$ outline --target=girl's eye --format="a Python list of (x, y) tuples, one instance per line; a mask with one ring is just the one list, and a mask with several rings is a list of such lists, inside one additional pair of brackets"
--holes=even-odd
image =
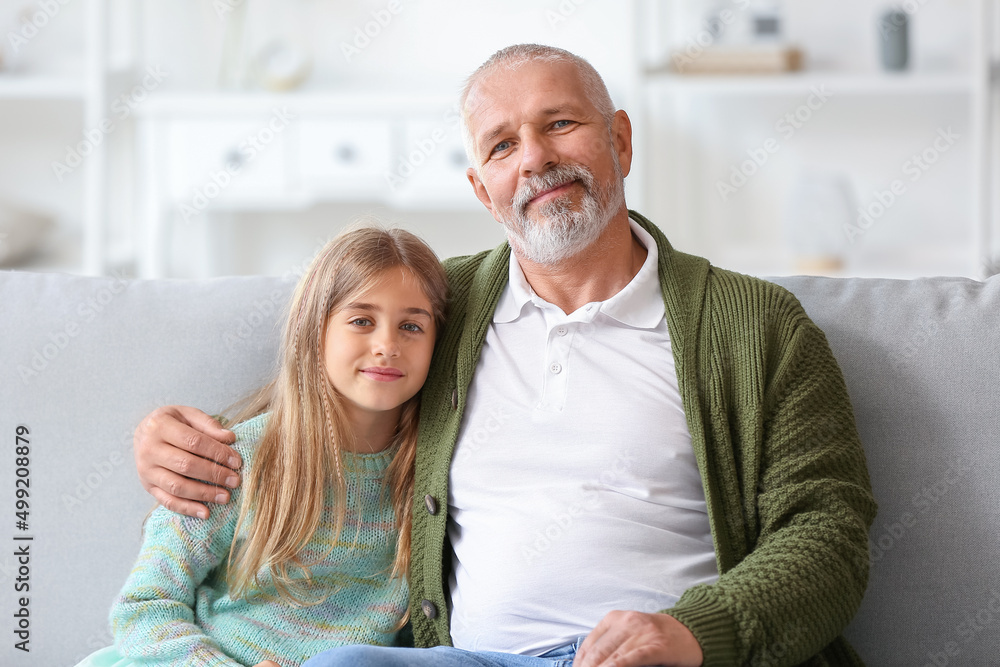
[(360, 327), (369, 326), (372, 324), (371, 320), (367, 318), (356, 318), (350, 321), (349, 324), (355, 325)]
[(408, 323), (404, 324), (400, 327), (409, 332), (423, 332), (422, 328), (418, 325), (414, 323)]

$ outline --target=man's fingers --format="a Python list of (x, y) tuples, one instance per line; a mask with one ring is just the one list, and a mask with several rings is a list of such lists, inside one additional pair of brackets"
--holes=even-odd
[(222, 443), (231, 444), (235, 441), (235, 436), (232, 431), (223, 427), (217, 420), (198, 409), (186, 406), (176, 406), (177, 411), (184, 421), (185, 421), (194, 428), (202, 432), (206, 435)]
[[(207, 482), (214, 485), (232, 488), (238, 487), (240, 480), (240, 474), (227, 467), (218, 465), (210, 460), (191, 455), (182, 450), (163, 445), (160, 465), (167, 470), (195, 481), (201, 486), (201, 482)], [(214, 498), (200, 495), (196, 497), (178, 494), (190, 499), (218, 502)], [(208, 494), (210, 490), (198, 488), (204, 494)], [(218, 489), (213, 493), (224, 492), (226, 489)]]
[(656, 648), (648, 645), (642, 646), (637, 646), (629, 648), (624, 645), (609, 657), (611, 661), (617, 667), (644, 667), (650, 665), (660, 664), (658, 652)]
[(608, 616), (605, 616), (594, 628), (588, 635), (578, 650), (574, 659), (573, 667), (591, 667), (589, 666), (600, 664), (602, 658), (595, 652), (595, 647), (606, 632), (609, 626)]
[(157, 487), (152, 487), (148, 490), (160, 504), (167, 509), (174, 512), (192, 517), (207, 519), (209, 515), (209, 511), (206, 506), (169, 495)]
[(669, 615), (617, 610), (608, 613), (599, 623), (581, 646), (574, 661), (574, 667), (642, 667), (648, 665), (667, 665), (673, 667), (694, 667), (703, 664), (703, 654), (697, 640), (687, 627)]
[[(204, 459), (208, 459), (215, 462), (234, 469), (238, 469), (241, 463), (239, 456), (236, 451), (224, 443), (203, 433), (185, 422), (174, 419), (161, 418), (150, 416), (150, 431), (156, 434), (160, 440)], [(165, 462), (158, 462), (162, 465), (170, 466)], [(217, 481), (214, 477), (211, 481)], [(207, 476), (203, 479), (209, 480)]]
[(172, 497), (182, 501), (193, 501), (207, 503), (223, 504), (229, 501), (230, 495), (226, 489), (208, 484), (177, 474), (166, 468), (160, 468), (153, 471), (153, 485)]
[(582, 645), (576, 655), (573, 663), (573, 667), (596, 667), (606, 665), (606, 659), (615, 651), (615, 645), (611, 644), (607, 642), (595, 641), (585, 651)]
[(237, 452), (225, 443), (234, 440), (232, 432), (225, 430), (213, 419), (199, 410), (182, 406), (167, 406), (153, 411), (138, 427), (134, 437), (136, 466), (144, 488), (169, 510), (190, 516), (208, 517), (208, 508), (203, 503), (227, 503), (231, 495), (225, 487), (235, 488), (240, 482), (239, 475), (235, 470), (242, 462)]

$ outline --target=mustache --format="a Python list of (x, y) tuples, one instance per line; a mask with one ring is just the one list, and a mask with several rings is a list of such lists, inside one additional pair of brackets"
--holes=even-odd
[(540, 193), (560, 185), (574, 181), (579, 181), (588, 193), (592, 192), (593, 176), (589, 169), (581, 165), (569, 164), (561, 164), (545, 172), (531, 177), (520, 185), (516, 191), (513, 200), (514, 210), (523, 214), (529, 202)]

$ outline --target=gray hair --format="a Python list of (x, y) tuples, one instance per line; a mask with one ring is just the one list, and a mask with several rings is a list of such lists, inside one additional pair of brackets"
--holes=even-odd
[(583, 83), (585, 95), (603, 117), (610, 131), (616, 110), (603, 79), (593, 66), (585, 59), (561, 48), (536, 44), (516, 44), (497, 51), (467, 78), (460, 97), (461, 123), (464, 147), (470, 163), (478, 172), (478, 166), (475, 157), (474, 139), (468, 126), (468, 116), (466, 110), (466, 101), (474, 85), (487, 76), (502, 68), (513, 71), (528, 63), (540, 62), (545, 63), (569, 63), (577, 69)]

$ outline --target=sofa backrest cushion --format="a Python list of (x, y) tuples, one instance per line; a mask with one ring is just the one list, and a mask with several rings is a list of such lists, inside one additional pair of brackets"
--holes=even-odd
[[(8, 641), (0, 645), (0, 664), (70, 665), (94, 649), (111, 644), (106, 615), (136, 558), (142, 519), (153, 503), (137, 481), (132, 457), (132, 431), (143, 416), (160, 405), (183, 404), (219, 412), (260, 385), (274, 372), (282, 314), (294, 284), (287, 280), (260, 277), (186, 281), (142, 281), (0, 271), (0, 435), (6, 443), (0, 462), (0, 476), (7, 491), (0, 502), (8, 521), (0, 557), (0, 610), (8, 619)], [(907, 281), (794, 277), (774, 279), (797, 295), (811, 317), (823, 328), (844, 371), (868, 459), (880, 512), (871, 531), (871, 578), (866, 599), (846, 634), (870, 665), (992, 664), (1000, 644), (1000, 572), (994, 562), (1000, 550), (1000, 453), (996, 444), (1000, 426), (1000, 278), (984, 282), (947, 278)], [(17, 530), (15, 513), (16, 427), (28, 427), (29, 529)], [(10, 640), (20, 597), (29, 597), (30, 654), (19, 652)], [(30, 544), (29, 591), (15, 592), (19, 572), (14, 545)], [(13, 537), (33, 536), (33, 541), (13, 542)]]
[(812, 319), (824, 330), (845, 375), (879, 508), (870, 536), (870, 582), (861, 609), (845, 634), (870, 665), (996, 664), (1000, 646), (1000, 446), (1000, 276), (981, 282), (959, 278), (897, 280), (796, 277), (773, 279), (795, 293)]
[[(195, 405), (210, 413), (220, 412), (262, 383), (273, 372), (280, 333), (278, 324), (294, 284), (273, 278), (230, 278), (201, 281), (142, 281), (0, 271), (0, 436), (4, 445), (0, 465), (5, 530), (0, 558), (0, 602), (7, 639), (0, 646), (0, 665), (71, 665), (94, 649), (112, 644), (107, 621), (111, 604), (124, 583), (139, 551), (141, 521), (155, 503), (138, 482), (132, 452), (132, 432), (143, 416), (162, 404)], [(18, 426), (28, 427), (30, 486), (28, 530), (17, 530), (14, 517), (15, 433)], [(30, 654), (15, 649), (11, 629), (21, 596), (29, 597)], [(15, 592), (18, 565), (14, 545), (30, 545), (30, 591)], [(32, 542), (12, 542), (12, 535), (34, 537)]]

